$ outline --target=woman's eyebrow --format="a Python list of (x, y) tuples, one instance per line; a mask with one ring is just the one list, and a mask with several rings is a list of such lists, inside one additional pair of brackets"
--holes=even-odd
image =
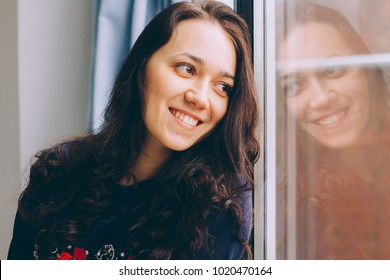
[(233, 75), (227, 72), (221, 72), (221, 76), (226, 77), (224, 78), (228, 78), (234, 81), (234, 79), (235, 79)]
[[(185, 56), (189, 58), (193, 61), (202, 66), (205, 65), (205, 61), (201, 58), (192, 54), (191, 54), (187, 52), (176, 55), (175, 57), (184, 56)], [(221, 71), (220, 74), (222, 76), (226, 78), (228, 78), (234, 80), (234, 75), (228, 72)]]
[(192, 54), (185, 52), (186, 53), (182, 53), (175, 56), (177, 57), (181, 56), (185, 56), (189, 58), (195, 62), (201, 65), (204, 65), (205, 64), (203, 59)]
[(279, 80), (283, 81), (296, 78), (299, 77), (299, 73), (297, 72), (291, 72), (286, 74), (285, 74), (281, 76)]

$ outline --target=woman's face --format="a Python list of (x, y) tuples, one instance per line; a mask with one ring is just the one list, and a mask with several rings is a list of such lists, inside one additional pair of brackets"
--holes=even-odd
[[(281, 80), (286, 96), (288, 112), (295, 118), (302, 129), (318, 140), (321, 144), (331, 148), (344, 148), (355, 144), (367, 129), (371, 121), (370, 117), (373, 109), (373, 102), (370, 96), (374, 90), (375, 85), (372, 78), (373, 72), (363, 68), (340, 66), (317, 67), (297, 70), (290, 66), (281, 71)], [(280, 61), (303, 60), (310, 60), (319, 66), (327, 59), (356, 54), (358, 53), (348, 44), (347, 38), (343, 36), (332, 26), (320, 23), (309, 23), (293, 29), (288, 36), (283, 47), (280, 51)]]
[(233, 87), (236, 64), (235, 48), (232, 41), (220, 25), (206, 21), (194, 20), (186, 20), (179, 23), (173, 33), (171, 39), (151, 56), (146, 68), (145, 96), (146, 102), (144, 120), (147, 130), (145, 148), (160, 148), (178, 151), (187, 149), (209, 134), (223, 118), (227, 109), (230, 89)]

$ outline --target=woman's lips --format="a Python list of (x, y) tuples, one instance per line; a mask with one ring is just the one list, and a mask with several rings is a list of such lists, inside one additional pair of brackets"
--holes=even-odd
[(198, 119), (195, 119), (195, 118), (183, 112), (179, 112), (179, 111), (173, 108), (169, 108), (169, 110), (173, 116), (177, 118), (179, 120), (184, 124), (192, 127), (196, 127), (198, 125), (202, 123), (203, 122)]
[(334, 126), (341, 122), (341, 121), (346, 115), (348, 111), (348, 109), (344, 109), (335, 113), (329, 114), (327, 116), (319, 118), (313, 121), (313, 123), (322, 127), (329, 127)]

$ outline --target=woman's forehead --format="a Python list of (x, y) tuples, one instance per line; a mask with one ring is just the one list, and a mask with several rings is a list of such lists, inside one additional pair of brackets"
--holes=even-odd
[(313, 23), (308, 23), (295, 27), (289, 31), (284, 41), (280, 44), (278, 52), (278, 59), (283, 61), (290, 60), (318, 59), (323, 58), (339, 56), (346, 56), (361, 53), (358, 49), (362, 46), (352, 46), (348, 39), (336, 27), (329, 24), (312, 22)]
[(174, 57), (181, 56), (179, 55), (195, 58), (193, 60), (200, 64), (206, 65), (211, 64), (230, 74), (233, 77), (235, 73), (236, 61), (236, 54), (234, 45), (232, 39), (219, 23), (212, 22), (208, 20), (185, 20), (179, 23), (178, 23), (169, 41), (157, 51), (155, 55)]

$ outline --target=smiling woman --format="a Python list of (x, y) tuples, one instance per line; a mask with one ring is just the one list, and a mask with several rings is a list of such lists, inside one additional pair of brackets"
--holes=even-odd
[(380, 93), (384, 90), (383, 83), (378, 80), (376, 70), (367, 69), (357, 66), (349, 67), (334, 65), (323, 67), (321, 65), (332, 58), (364, 54), (369, 52), (366, 46), (353, 31), (352, 27), (348, 30), (338, 27), (337, 23), (329, 23), (319, 20), (300, 25), (291, 30), (284, 43), (285, 47), (280, 52), (280, 61), (293, 60), (310, 60), (318, 62), (312, 68), (290, 73), (283, 78), (284, 89), (287, 95), (287, 104), (288, 110), (297, 120), (301, 127), (325, 146), (333, 148), (344, 148), (352, 145), (356, 145), (358, 141), (367, 141), (363, 134), (372, 134), (368, 131), (378, 129), (374, 123), (377, 117), (371, 113), (378, 109), (378, 98), (373, 98), (372, 91), (377, 97), (386, 95)]
[(15, 259), (231, 259), (251, 258), (250, 238), (252, 230), (252, 206), (253, 164), (258, 159), (259, 146), (256, 136), (258, 110), (254, 82), (248, 29), (244, 21), (227, 6), (217, 1), (201, 1), (196, 3), (181, 2), (170, 6), (152, 20), (138, 38), (117, 76), (105, 113), (104, 123), (97, 133), (81, 136), (39, 152), (32, 166), (28, 185), (21, 196), (8, 258)]
[[(171, 40), (151, 56), (146, 69), (146, 87), (145, 91), (146, 107), (144, 119), (148, 132), (146, 136), (144, 148), (149, 151), (149, 141), (156, 143), (152, 138), (157, 138), (162, 144), (163, 149), (179, 151), (187, 149), (209, 134), (223, 118), (226, 113), (229, 98), (228, 94), (229, 88), (233, 88), (236, 63), (235, 49), (232, 41), (227, 33), (219, 24), (206, 21), (188, 20), (178, 24)], [(187, 30), (193, 30), (190, 35)]]

